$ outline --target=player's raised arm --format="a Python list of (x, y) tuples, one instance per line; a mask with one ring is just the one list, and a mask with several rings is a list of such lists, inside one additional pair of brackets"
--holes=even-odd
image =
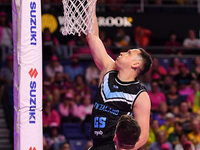
[(150, 114), (150, 110), (151, 106), (149, 97), (147, 93), (148, 92), (142, 92), (138, 97), (136, 101), (133, 109), (133, 113), (136, 120), (140, 126), (141, 130), (141, 134), (139, 140), (136, 144), (134, 150), (136, 150), (138, 149), (146, 143), (148, 139), (149, 131), (149, 126)]
[(107, 67), (111, 65), (111, 67), (113, 63), (114, 65), (114, 62), (112, 58), (108, 55), (104, 46), (102, 42), (99, 37), (99, 32), (97, 20), (96, 15), (96, 9), (95, 9), (93, 17), (93, 25), (92, 30), (93, 28), (93, 33), (90, 34), (89, 32), (86, 37), (86, 38), (88, 42), (93, 58), (98, 68), (102, 71), (106, 69)]

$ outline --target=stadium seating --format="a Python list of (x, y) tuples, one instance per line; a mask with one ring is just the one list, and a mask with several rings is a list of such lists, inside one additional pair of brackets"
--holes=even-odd
[(71, 149), (72, 150), (84, 150), (87, 142), (87, 140), (83, 139), (77, 139), (75, 140), (70, 140), (69, 142)]

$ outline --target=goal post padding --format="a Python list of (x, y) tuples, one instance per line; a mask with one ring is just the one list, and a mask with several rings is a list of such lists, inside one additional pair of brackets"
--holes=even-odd
[(14, 150), (42, 150), (43, 148), (42, 120), (42, 41), (41, 18), (41, 0), (12, 0), (13, 41), (14, 51), (13, 50), (14, 62), (14, 81), (13, 85), (14, 89), (14, 127)]

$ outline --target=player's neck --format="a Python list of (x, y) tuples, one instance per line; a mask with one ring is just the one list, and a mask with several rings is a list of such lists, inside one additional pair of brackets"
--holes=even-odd
[(135, 74), (124, 71), (119, 71), (117, 76), (121, 81), (126, 82), (135, 81), (135, 79), (137, 76)]

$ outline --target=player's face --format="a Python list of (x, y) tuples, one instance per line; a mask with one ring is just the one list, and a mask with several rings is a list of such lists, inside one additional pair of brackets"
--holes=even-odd
[(116, 61), (116, 65), (118, 69), (123, 68), (131, 68), (131, 67), (134, 63), (135, 62), (140, 61), (138, 54), (141, 53), (140, 50), (136, 49), (131, 49), (133, 50), (129, 50), (126, 52), (121, 52), (119, 56), (117, 57)]

